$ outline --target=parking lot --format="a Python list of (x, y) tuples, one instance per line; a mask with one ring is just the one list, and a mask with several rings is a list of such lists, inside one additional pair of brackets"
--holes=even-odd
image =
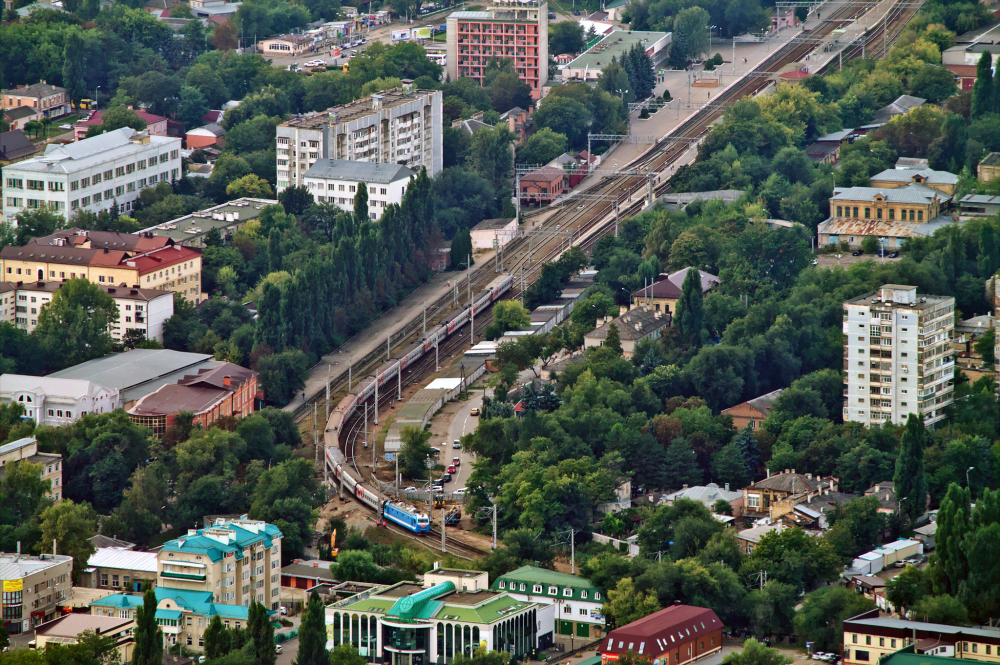
[(894, 258), (887, 257), (882, 257), (872, 254), (866, 254), (855, 256), (850, 252), (844, 252), (835, 254), (820, 254), (815, 257), (820, 267), (828, 267), (837, 266), (846, 267), (855, 263), (872, 260), (886, 263), (901, 260), (902, 254)]

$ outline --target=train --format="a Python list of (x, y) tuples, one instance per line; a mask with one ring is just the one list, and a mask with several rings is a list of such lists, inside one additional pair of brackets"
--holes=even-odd
[(380, 512), (379, 496), (350, 475), (347, 461), (340, 449), (340, 436), (344, 427), (360, 405), (375, 395), (376, 385), (380, 390), (426, 354), (433, 353), (435, 348), (477, 314), (485, 310), (512, 288), (514, 276), (504, 272), (473, 297), (472, 302), (449, 320), (429, 331), (426, 336), (409, 346), (398, 356), (379, 366), (374, 373), (357, 384), (356, 391), (345, 396), (329, 415), (325, 433), (326, 463), (336, 479), (362, 503), (381, 513), (387, 520), (415, 533), (428, 533), (430, 519), (404, 502), (383, 500)]

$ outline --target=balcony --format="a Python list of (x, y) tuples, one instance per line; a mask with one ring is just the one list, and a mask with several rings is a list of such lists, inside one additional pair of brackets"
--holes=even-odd
[(203, 573), (184, 573), (168, 571), (164, 570), (161, 574), (161, 577), (169, 579), (185, 580), (190, 581), (197, 581), (204, 582), (207, 576)]

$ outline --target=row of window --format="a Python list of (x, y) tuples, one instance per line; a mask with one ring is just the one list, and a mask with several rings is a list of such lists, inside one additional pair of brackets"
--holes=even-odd
[[(859, 206), (843, 206), (840, 205), (836, 206), (836, 217), (845, 217), (859, 219)], [(917, 209), (901, 209), (901, 213), (900, 217), (901, 221), (906, 221), (908, 212), (909, 221), (915, 221), (922, 222), (924, 218), (924, 214), (923, 210)], [(871, 207), (863, 207), (864, 219), (871, 219)], [(895, 208), (888, 208), (888, 220), (895, 220)], [(876, 219), (883, 219), (883, 208), (875, 208)]]
[[(500, 579), (499, 588), (503, 590), (527, 592), (527, 585), (523, 583), (510, 582), (508, 587), (506, 581)], [(538, 584), (534, 584), (530, 593), (537, 594), (547, 593), (547, 595), (556, 596), (560, 594), (557, 586), (547, 586), (547, 592), (543, 592), (543, 585)], [(573, 588), (564, 588), (561, 594), (565, 597), (573, 597)], [(580, 595), (581, 599), (588, 599), (588, 590), (581, 590)], [(601, 596), (600, 592), (594, 592), (594, 600), (600, 600)]]

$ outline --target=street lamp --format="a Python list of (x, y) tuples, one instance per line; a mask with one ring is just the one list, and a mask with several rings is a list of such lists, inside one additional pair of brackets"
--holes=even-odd
[(628, 93), (628, 89), (619, 89), (615, 91), (615, 94), (620, 94), (621, 96), (623, 105), (625, 104), (624, 97), (624, 95)]
[(967, 488), (970, 488), (969, 477), (969, 473), (970, 471), (975, 469), (975, 466), (971, 466), (966, 470), (966, 474)]

